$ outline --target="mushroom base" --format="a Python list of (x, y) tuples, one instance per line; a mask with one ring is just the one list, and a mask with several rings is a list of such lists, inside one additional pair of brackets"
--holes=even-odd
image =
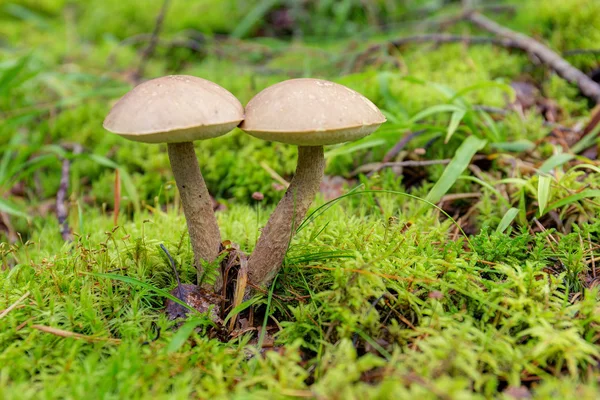
[[(195, 260), (196, 267), (198, 271), (198, 283), (203, 275), (202, 262), (213, 262), (219, 254), (221, 243), (220, 232), (212, 205), (212, 201), (201, 173), (192, 141), (182, 143), (168, 143), (168, 150), (169, 158), (181, 199)], [(212, 288), (210, 283), (202, 283), (202, 288)], [(217, 277), (217, 286), (221, 285), (220, 273)]]
[(263, 230), (254, 251), (248, 261), (248, 275), (250, 283), (255, 286), (264, 287), (270, 283), (280, 269), (290, 242), (297, 228), (304, 218), (320, 187), (320, 183), (324, 174), (325, 162), (323, 146), (299, 146), (298, 151), (298, 162), (296, 172), (284, 196), (277, 206)]

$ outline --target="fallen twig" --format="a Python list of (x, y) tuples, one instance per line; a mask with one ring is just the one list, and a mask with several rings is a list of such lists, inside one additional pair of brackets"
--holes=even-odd
[(466, 20), (487, 31), (493, 33), (510, 42), (512, 47), (520, 49), (537, 58), (544, 64), (553, 69), (559, 76), (572, 83), (577, 84), (583, 94), (597, 103), (600, 103), (600, 85), (548, 47), (534, 39), (521, 33), (511, 30), (491, 20), (478, 12), (468, 12), (464, 14)]
[(117, 344), (121, 343), (121, 339), (105, 338), (95, 337), (81, 334), (69, 331), (67, 331), (43, 325), (32, 325), (31, 328), (47, 333), (62, 337), (75, 339), (79, 340), (83, 340), (89, 342), (107, 342)]
[(438, 160), (410, 160), (395, 162), (388, 162), (372, 163), (363, 165), (354, 170), (351, 174), (352, 177), (356, 176), (362, 173), (372, 173), (377, 172), (383, 169), (393, 167), (418, 167), (434, 165), (445, 165), (450, 163), (451, 159), (442, 159)]
[[(62, 238), (66, 241), (70, 241), (72, 239), (70, 230), (67, 219), (68, 215), (68, 208), (65, 204), (69, 187), (70, 175), (70, 167), (71, 163), (70, 159), (66, 158), (62, 162), (61, 177), (58, 191), (56, 197), (56, 212)], [(78, 144), (75, 144), (72, 151), (74, 155), (82, 152), (82, 146)]]
[(449, 194), (442, 197), (442, 199), (437, 203), (440, 204), (457, 200), (473, 198), (477, 198), (481, 197), (481, 193), (476, 192), (474, 193), (463, 193)]
[[(352, 177), (356, 176), (362, 173), (374, 173), (386, 168), (395, 167), (419, 167), (435, 165), (445, 165), (450, 163), (451, 159), (440, 159), (438, 160), (408, 160), (396, 162), (385, 162), (371, 163), (363, 165), (354, 170), (351, 174)], [(476, 155), (473, 159), (474, 161), (479, 160), (486, 159), (487, 157), (483, 155)]]
[[(518, 42), (508, 38), (498, 38), (486, 36), (472, 36), (464, 35), (442, 34), (425, 34), (421, 35), (410, 36), (396, 39), (387, 43), (397, 47), (411, 43), (422, 43), (433, 42), (436, 44), (453, 43), (476, 44), (492, 44), (509, 48), (520, 48)], [(381, 47), (381, 45), (377, 45), (373, 47)]]
[(6, 316), (22, 302), (30, 295), (30, 291), (28, 291), (23, 295), (16, 301), (1, 313), (0, 314), (0, 320), (2, 319)]
[(422, 134), (427, 130), (417, 130), (419, 131), (409, 132), (400, 139), (385, 155), (382, 160), (384, 163), (389, 162), (396, 157), (399, 153), (406, 145), (409, 141)]
[(288, 188), (290, 184), (274, 170), (265, 162), (261, 160), (260, 165), (273, 179), (274, 180), (280, 183), (283, 187), (287, 189)]
[(164, 0), (160, 11), (156, 19), (154, 29), (150, 38), (148, 45), (142, 53), (139, 65), (137, 71), (133, 74), (133, 79), (136, 84), (139, 83), (144, 73), (145, 67), (147, 62), (152, 56), (155, 50), (159, 40), (159, 36), (162, 29), (164, 19), (169, 7), (170, 0)]

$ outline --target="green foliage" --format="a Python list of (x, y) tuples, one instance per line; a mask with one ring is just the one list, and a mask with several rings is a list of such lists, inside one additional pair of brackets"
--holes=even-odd
[[(587, 123), (590, 106), (574, 87), (517, 52), (490, 46), (444, 45), (409, 45), (396, 49), (385, 46), (364, 60), (362, 51), (370, 44), (418, 33), (424, 25), (458, 10), (459, 3), (439, 0), (389, 1), (172, 1), (154, 57), (147, 61), (145, 79), (176, 72), (201, 76), (227, 88), (244, 103), (263, 88), (289, 77), (312, 76), (335, 80), (366, 95), (383, 109), (389, 121), (377, 133), (356, 143), (327, 148), (328, 174), (346, 176), (362, 165), (376, 162), (409, 131), (425, 131), (407, 143), (393, 161), (452, 160), (450, 164), (386, 169), (344, 182), (343, 196), (329, 204), (319, 199), (288, 251), (282, 271), (272, 287), (229, 312), (229, 317), (252, 309), (259, 332), (250, 330), (227, 344), (207, 336), (208, 318), (193, 318), (179, 327), (162, 313), (164, 299), (175, 284), (171, 266), (157, 245), (167, 245), (184, 283), (194, 282), (197, 275), (164, 145), (137, 144), (107, 133), (100, 124), (113, 102), (131, 88), (131, 78), (163, 2), (24, 0), (0, 4), (0, 209), (22, 238), (9, 242), (0, 218), (0, 312), (16, 306), (0, 317), (0, 398), (127, 398), (510, 398), (511, 389), (523, 386), (535, 398), (596, 397), (600, 328), (596, 267), (598, 262), (600, 170), (594, 162), (576, 154), (588, 146), (566, 148), (552, 130), (539, 107), (556, 105), (555, 122), (570, 127)], [(295, 168), (295, 147), (261, 141), (237, 131), (195, 146), (208, 189), (226, 209), (217, 213), (223, 237), (236, 243), (249, 253), (281, 192), (268, 168), (289, 180)], [(597, 3), (587, 0), (537, 2), (516, 0), (516, 17), (492, 16), (515, 29), (542, 39), (557, 51), (594, 47), (599, 40)], [(63, 242), (53, 210), (63, 158), (70, 159), (69, 223), (75, 234), (73, 243)], [(515, 94), (509, 85), (514, 80), (536, 83), (542, 96), (531, 109), (511, 106)], [(120, 171), (123, 188), (118, 227), (113, 224), (115, 169)], [(87, 336), (87, 340), (60, 337), (35, 329), (37, 324)], [(594, 55), (568, 57), (586, 72), (597, 64)], [(275, 331), (275, 349), (258, 349)], [(421, 199), (450, 198), (457, 195), (435, 207)], [(477, 32), (459, 23), (453, 33)], [(266, 195), (261, 203), (250, 198), (256, 190)], [(292, 22), (273, 22), (282, 11)], [(80, 156), (71, 151), (73, 143), (83, 145)], [(234, 32), (242, 41), (222, 36)]]

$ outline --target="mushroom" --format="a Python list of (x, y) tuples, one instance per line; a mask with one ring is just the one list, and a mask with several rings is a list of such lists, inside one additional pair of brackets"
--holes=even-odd
[[(130, 140), (148, 143), (167, 143), (168, 153), (175, 180), (180, 194), (196, 264), (199, 286), (202, 275), (202, 261), (213, 262), (220, 252), (221, 238), (211, 199), (199, 167), (193, 144), (193, 140), (201, 140), (221, 136), (235, 128), (244, 118), (242, 105), (229, 91), (214, 83), (194, 76), (174, 75), (155, 79), (142, 83), (126, 94), (114, 105), (103, 124), (105, 129)], [(217, 283), (217, 290), (220, 283), (220, 279)], [(210, 286), (207, 282), (204, 287)]]
[(298, 146), (298, 160), (296, 172), (289, 187), (265, 226), (253, 252), (248, 260), (249, 282), (263, 288), (273, 279), (281, 266), (290, 241), (296, 228), (300, 224), (319, 189), (325, 166), (323, 145), (328, 145), (357, 140), (374, 132), (386, 119), (376, 106), (364, 96), (342, 85), (323, 80), (302, 78), (285, 81), (266, 88), (249, 101), (245, 110), (246, 116), (240, 128), (250, 135), (269, 141), (276, 141)]

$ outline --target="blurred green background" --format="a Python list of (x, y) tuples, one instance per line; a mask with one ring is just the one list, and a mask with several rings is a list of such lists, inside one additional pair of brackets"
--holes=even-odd
[[(434, 85), (441, 84), (457, 91), (480, 83), (485, 90), (473, 90), (464, 97), (472, 104), (503, 108), (514, 94), (505, 88), (514, 81), (532, 82), (543, 98), (553, 99), (561, 123), (570, 126), (588, 115), (589, 104), (574, 88), (518, 52), (490, 46), (415, 44), (395, 48), (384, 46), (374, 52), (364, 52), (369, 46), (399, 37), (443, 31), (459, 34), (483, 34), (462, 21), (445, 29), (442, 21), (460, 11), (463, 3), (449, 0), (273, 0), (251, 1), (219, 0), (171, 0), (166, 3), (160, 34), (152, 55), (142, 62), (164, 0), (131, 1), (127, 0), (46, 0), (2, 1), (0, 7), (0, 145), (3, 155), (0, 171), (0, 197), (3, 210), (13, 216), (19, 232), (30, 231), (23, 215), (43, 215), (51, 209), (59, 184), (62, 158), (73, 158), (70, 197), (80, 207), (90, 206), (110, 210), (114, 200), (115, 169), (120, 169), (123, 182), (123, 212), (128, 215), (146, 204), (164, 204), (176, 195), (164, 146), (132, 143), (104, 131), (100, 124), (113, 103), (139, 81), (168, 74), (190, 74), (212, 80), (234, 93), (244, 104), (258, 91), (273, 83), (293, 77), (319, 77), (343, 83), (365, 94), (387, 113), (390, 122), (376, 134), (354, 146), (329, 149), (328, 174), (348, 177), (355, 168), (381, 159), (408, 129), (419, 129), (412, 117), (431, 106), (446, 102)], [(289, 179), (296, 161), (293, 146), (265, 143), (236, 131), (227, 136), (196, 144), (200, 163), (211, 193), (222, 202), (252, 203), (250, 196), (255, 191), (263, 192), (269, 205), (282, 194), (268, 168)], [(473, 3), (497, 21), (546, 41), (557, 51), (595, 47), (600, 41), (600, 2), (588, 0), (480, 1)], [(493, 142), (534, 141), (544, 136), (544, 116), (537, 112), (521, 117), (509, 115), (495, 127)], [(447, 128), (448, 115), (440, 114), (426, 124), (427, 133), (410, 143), (408, 149), (431, 145), (426, 158), (449, 158), (468, 133), (459, 131), (446, 146), (440, 138)], [(596, 55), (571, 55), (568, 60), (588, 74), (599, 66)], [(443, 166), (433, 166), (420, 181), (426, 188), (440, 176)], [(395, 188), (402, 188), (402, 177), (390, 176)], [(82, 154), (74, 154), (73, 145), (82, 145)], [(485, 138), (486, 132), (471, 132)]]

